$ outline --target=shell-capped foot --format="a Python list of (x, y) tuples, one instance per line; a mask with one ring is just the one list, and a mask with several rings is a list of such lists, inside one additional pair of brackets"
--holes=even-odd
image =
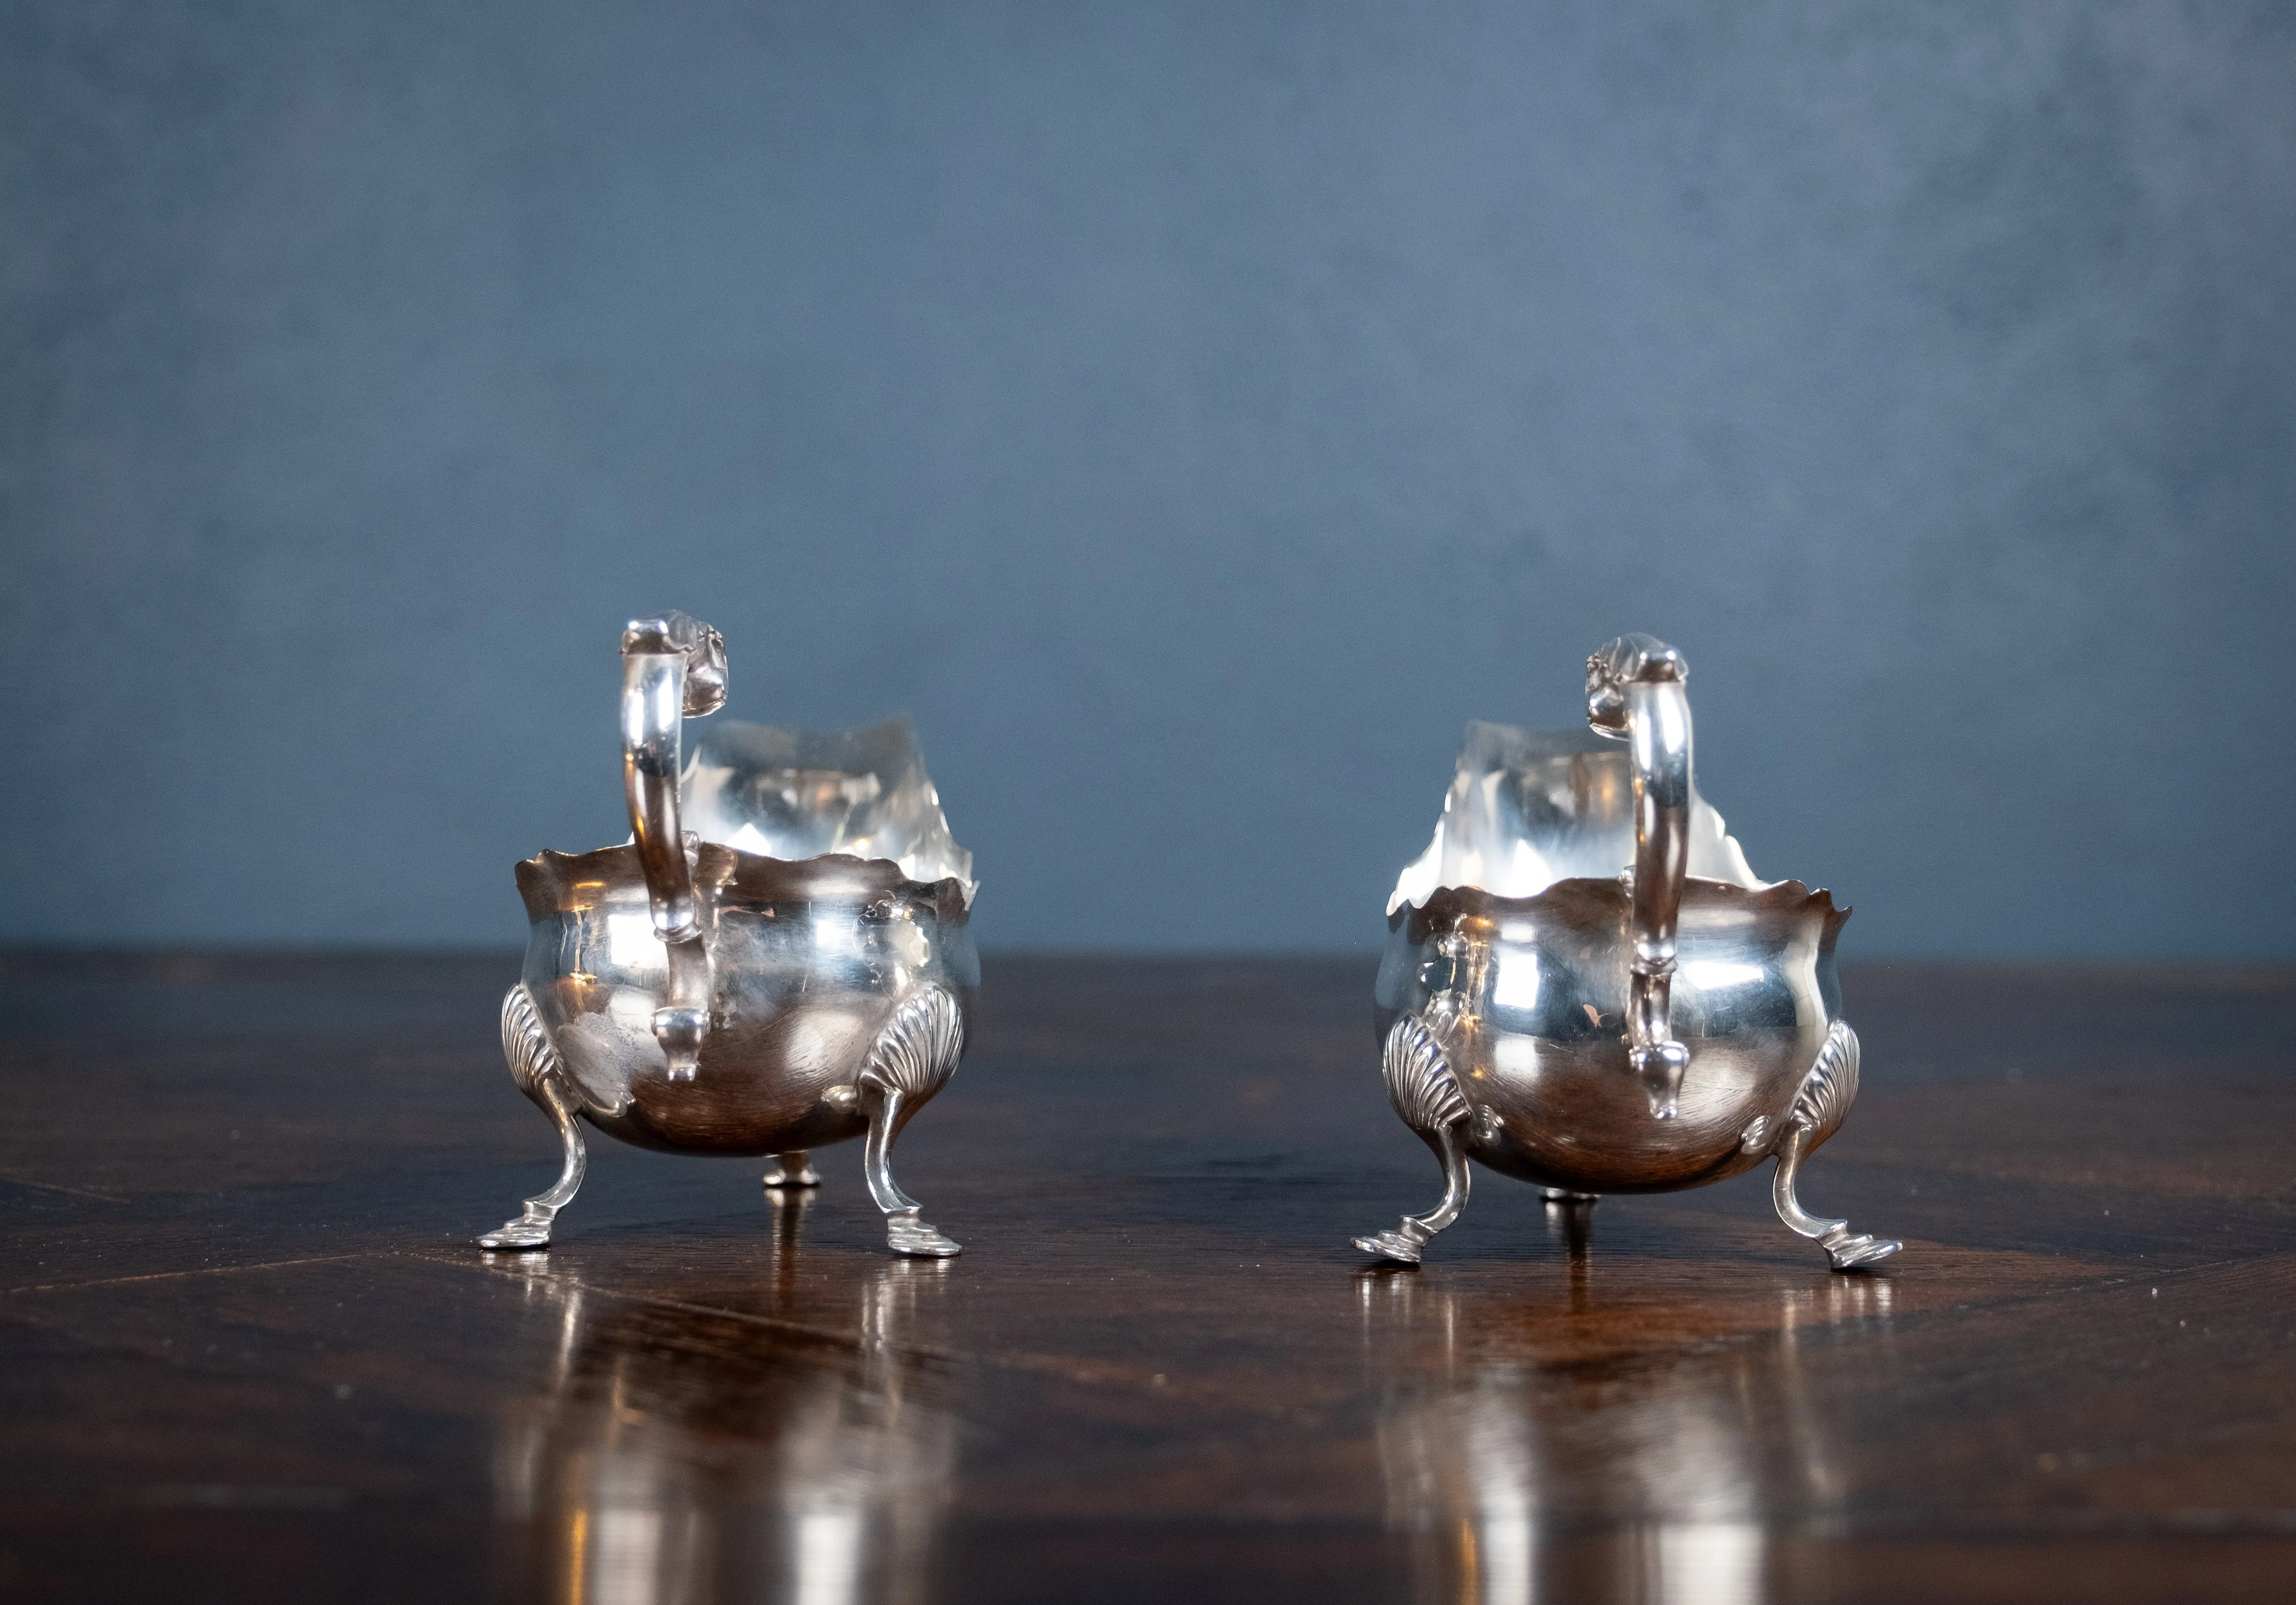
[(919, 1208), (914, 1207), (888, 1214), (887, 1222), (888, 1245), (894, 1253), (910, 1257), (940, 1259), (954, 1257), (962, 1252), (960, 1245), (922, 1220)]
[(563, 1063), (552, 1042), (523, 982), (512, 986), (504, 996), (500, 1020), (502, 1046), (515, 1083), (549, 1118), (562, 1139), (562, 1165), (559, 1178), (550, 1188), (524, 1202), (520, 1214), (478, 1239), (480, 1248), (495, 1251), (528, 1251), (548, 1247), (555, 1216), (576, 1197), (586, 1171), (586, 1149), (576, 1115), (579, 1102), (569, 1085)]

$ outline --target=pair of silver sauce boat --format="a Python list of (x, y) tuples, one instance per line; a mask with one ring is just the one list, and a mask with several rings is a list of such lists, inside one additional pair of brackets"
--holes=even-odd
[[(1872, 1264), (1901, 1247), (1804, 1211), (1794, 1190), (1801, 1163), (1842, 1124), (1857, 1090), (1859, 1043), (1842, 1017), (1833, 950), (1847, 911), (1799, 882), (1761, 883), (1693, 785), (1686, 664), (1653, 638), (1628, 635), (1588, 660), (1588, 732), (1542, 734), (1472, 724), (1432, 843), (1398, 881), (1374, 1000), (1383, 1076), (1395, 1110), (1440, 1161), (1446, 1192), (1437, 1208), (1356, 1241), (1377, 1259), (1410, 1266), (1467, 1203), (1471, 1160), (1537, 1186), (1556, 1204), (1707, 1185), (1774, 1158), (1777, 1214), (1844, 1272)], [(623, 772), (633, 839), (585, 854), (544, 853), (516, 867), (531, 929), (521, 975), (502, 1007), (502, 1042), (514, 1081), (558, 1128), (565, 1160), (559, 1180), (480, 1242), (486, 1249), (541, 1249), (585, 1174), (583, 1122), (627, 1142), (676, 1153), (773, 1156), (767, 1188), (816, 1186), (810, 1150), (863, 1136), (865, 1177), (897, 1255), (944, 1258), (960, 1252), (893, 1180), (889, 1156), (904, 1124), (948, 1082), (965, 1049), (980, 973), (968, 921), (975, 885), (905, 720), (831, 737), (726, 723), (684, 753), (684, 720), (716, 712), (726, 696), (725, 643), (709, 625), (676, 613), (631, 621), (621, 640)]]

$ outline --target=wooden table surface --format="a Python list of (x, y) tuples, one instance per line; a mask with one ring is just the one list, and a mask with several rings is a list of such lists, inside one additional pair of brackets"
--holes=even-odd
[(1866, 1049), (1863, 1101), (1805, 1176), (1806, 1201), (1907, 1243), (1880, 1273), (1839, 1276), (1771, 1215), (1765, 1173), (1688, 1195), (1606, 1200), (1582, 1222), (1490, 1173), (1419, 1272), (1368, 1268), (1349, 1239), (1437, 1198), (1433, 1161), (1385, 1107), (1370, 1025), (1368, 961), (1011, 959), (989, 963), (974, 1052), (901, 1142), (899, 1176), (967, 1252), (946, 1264), (890, 1259), (851, 1145), (818, 1155), (827, 1185), (791, 1205), (762, 1197), (757, 1162), (678, 1159), (593, 1140), (591, 1179), (545, 1255), (483, 1255), (470, 1241), (555, 1174), (555, 1139), (504, 1073), (493, 1035), (508, 958), (111, 959), (15, 955), (0, 961), (0, 1052), (11, 1116), (0, 1132), (0, 1597), (264, 1601), (1265, 1601), (2296, 1599), (2296, 973), (2253, 969), (1850, 968), (1844, 989)]

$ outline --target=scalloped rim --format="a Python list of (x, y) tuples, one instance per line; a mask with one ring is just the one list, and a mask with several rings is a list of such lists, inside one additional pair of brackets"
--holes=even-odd
[[(1400, 903), (1387, 917), (1390, 933), (1414, 916), (1423, 916), (1441, 899), (1472, 897), (1485, 901), (1494, 915), (1534, 915), (1562, 901), (1565, 888), (1601, 888), (1624, 894), (1627, 880), (1623, 877), (1563, 877), (1528, 897), (1506, 898), (1473, 885), (1437, 887), (1423, 901)], [(1835, 904), (1830, 888), (1813, 888), (1792, 877), (1753, 889), (1705, 877), (1685, 877), (1685, 898), (1694, 887), (1702, 894), (1774, 903), (1783, 910), (1821, 905), (1826, 920), (1825, 941), (1828, 946), (1854, 910), (1851, 907)], [(1565, 896), (1586, 895), (1581, 891)]]

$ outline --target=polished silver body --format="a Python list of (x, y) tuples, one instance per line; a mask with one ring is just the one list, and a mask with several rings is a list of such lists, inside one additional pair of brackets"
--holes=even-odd
[[(566, 1156), (560, 1181), (480, 1242), (488, 1248), (541, 1248), (582, 1179), (586, 1156), (578, 1120), (631, 1143), (678, 1153), (775, 1156), (767, 1186), (816, 1185), (809, 1149), (865, 1137), (865, 1173), (897, 1253), (936, 1258), (957, 1253), (891, 1179), (889, 1153), (904, 1124), (949, 1079), (964, 1049), (980, 971), (969, 929), (970, 858), (954, 846), (905, 725), (822, 738), (739, 726), (730, 740), (681, 763), (683, 719), (712, 712), (724, 697), (724, 650), (716, 632), (681, 615), (633, 623), (625, 637), (624, 773), (634, 827), (631, 843), (572, 856), (547, 851), (516, 869), (531, 929), (522, 976), (504, 1000), (502, 1039), (514, 1079), (560, 1129)], [(704, 827), (752, 844), (873, 848), (779, 858), (684, 829), (688, 794)], [(854, 772), (778, 761), (807, 755), (862, 759)]]
[[(1693, 789), (1686, 667), (1677, 652), (1644, 637), (1628, 637), (1589, 660), (1589, 724), (1624, 749), (1567, 737), (1532, 739), (1490, 726), (1475, 730), (1435, 844), (1399, 885), (1374, 997), (1384, 1074), (1393, 1106), (1443, 1163), (1447, 1198), (1436, 1210), (1357, 1242), (1381, 1257), (1415, 1264), (1427, 1240), (1458, 1216), (1469, 1192), (1468, 1159), (1543, 1188), (1554, 1202), (1705, 1185), (1775, 1158), (1775, 1206), (1789, 1227), (1820, 1242), (1836, 1270), (1873, 1263), (1900, 1247), (1804, 1213), (1793, 1192), (1800, 1161), (1839, 1127), (1857, 1093), (1859, 1043), (1842, 1017), (1833, 949), (1848, 911), (1797, 882), (1760, 884)], [(1437, 882), (1465, 867), (1522, 894)], [(1609, 875), (1553, 872), (1617, 864)]]

